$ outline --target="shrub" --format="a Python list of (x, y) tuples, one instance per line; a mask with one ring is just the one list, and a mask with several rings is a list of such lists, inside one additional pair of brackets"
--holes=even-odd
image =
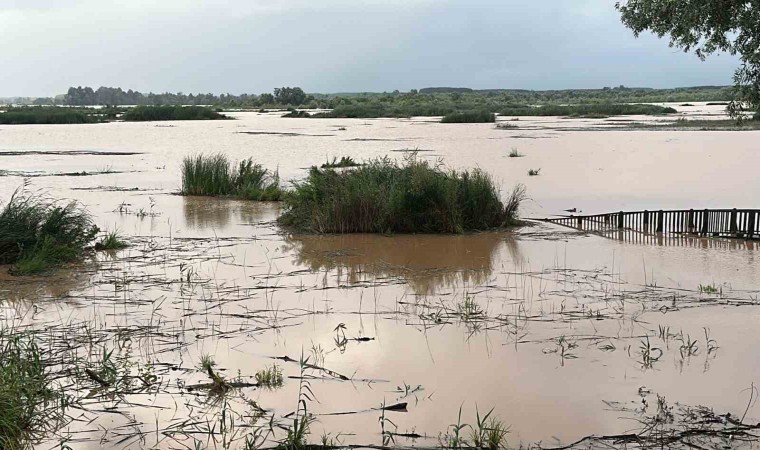
[(474, 111), (456, 112), (445, 115), (442, 119), (440, 123), (491, 123), (495, 122), (495, 114), (484, 110)]
[(0, 264), (15, 264), (13, 272), (19, 274), (29, 274), (43, 272), (63, 263), (81, 257), (85, 249), (96, 236), (99, 231), (92, 221), (88, 213), (73, 202), (63, 206), (36, 195), (23, 195), (17, 190), (0, 213)]
[(284, 197), (286, 210), (279, 220), (284, 225), (308, 232), (328, 233), (375, 232), (426, 233), (457, 233), (501, 227), (516, 223), (518, 206), (524, 195), (523, 187), (516, 188), (506, 206), (500, 199), (497, 187), (489, 175), (479, 170), (465, 171), (446, 170), (440, 165), (433, 165), (411, 156), (402, 164), (387, 158), (371, 160), (356, 169), (341, 171), (312, 167), (306, 180), (294, 184), (295, 189)]
[(229, 117), (205, 107), (197, 106), (139, 106), (127, 110), (122, 117), (124, 121), (159, 121), (182, 120), (214, 120), (229, 119)]
[(200, 155), (187, 157), (183, 160), (182, 173), (182, 195), (233, 196), (249, 200), (272, 201), (279, 201), (283, 194), (279, 184), (279, 176), (277, 172), (272, 173), (258, 164), (254, 164), (251, 158), (242, 161), (235, 167), (224, 154), (208, 155)]

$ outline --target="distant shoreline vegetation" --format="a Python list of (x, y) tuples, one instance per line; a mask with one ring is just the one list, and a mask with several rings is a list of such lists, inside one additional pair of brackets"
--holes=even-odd
[(589, 117), (627, 115), (660, 115), (677, 113), (678, 111), (674, 108), (648, 104), (589, 104), (587, 105), (547, 105), (535, 107), (508, 107), (498, 111), (500, 115), (517, 117), (522, 116), (554, 116), (577, 117)]
[(445, 115), (441, 120), (441, 123), (491, 123), (495, 122), (496, 117), (494, 113), (487, 111), (466, 111), (462, 112), (456, 112)]
[(36, 124), (73, 124), (96, 123), (104, 122), (108, 120), (106, 113), (99, 110), (94, 109), (58, 107), (36, 107), (12, 107), (0, 112), (0, 124), (5, 125)]
[(115, 107), (98, 108), (42, 106), (24, 106), (22, 107), (12, 107), (0, 111), (0, 125), (70, 124), (82, 124), (111, 122), (120, 120), (132, 122), (145, 121), (195, 120), (214, 120), (229, 119), (231, 118), (205, 107), (193, 106), (142, 106), (133, 108)]
[(122, 117), (124, 121), (130, 122), (147, 121), (163, 121), (186, 120), (220, 120), (229, 119), (231, 118), (205, 107), (197, 106), (168, 106), (141, 106), (127, 109)]
[(90, 106), (97, 105), (141, 105), (145, 106), (180, 105), (209, 106), (232, 109), (338, 109), (360, 104), (365, 111), (368, 104), (385, 105), (381, 114), (386, 117), (400, 116), (410, 111), (415, 115), (426, 116), (441, 116), (458, 111), (485, 109), (495, 111), (508, 105), (563, 105), (605, 103), (642, 103), (729, 102), (732, 98), (732, 86), (702, 86), (659, 89), (618, 86), (599, 89), (575, 89), (539, 91), (515, 89), (489, 89), (477, 90), (453, 87), (434, 87), (406, 92), (360, 93), (307, 94), (299, 87), (284, 87), (276, 89), (271, 93), (233, 95), (204, 93), (193, 94), (173, 93), (154, 94), (111, 87), (80, 87), (70, 87), (67, 92), (55, 97), (23, 98), (19, 97), (0, 99), (0, 103), (46, 105)]

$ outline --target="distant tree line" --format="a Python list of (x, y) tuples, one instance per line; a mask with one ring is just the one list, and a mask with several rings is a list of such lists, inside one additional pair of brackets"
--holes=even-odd
[[(90, 87), (70, 87), (63, 97), (63, 104), (77, 106), (104, 105), (143, 105), (150, 106), (173, 105), (213, 105), (234, 107), (241, 106), (254, 107), (277, 106), (291, 106), (296, 107), (313, 100), (313, 96), (309, 96), (299, 87), (284, 87), (275, 89), (273, 94), (263, 93), (259, 95), (251, 94), (234, 95), (230, 94), (223, 94), (217, 95), (210, 93), (186, 94), (180, 93), (145, 94), (138, 91), (129, 90), (125, 91), (121, 88), (100, 87), (96, 90)], [(53, 103), (52, 99), (37, 99), (38, 104), (44, 104)]]
[[(501, 89), (475, 90), (464, 88), (427, 88), (407, 92), (316, 94), (307, 94), (299, 87), (285, 87), (274, 89), (273, 93), (231, 95), (169, 93), (158, 94), (104, 87), (95, 90), (89, 87), (71, 87), (66, 94), (51, 98), (38, 98), (33, 100), (34, 104), (79, 106), (102, 105), (141, 105), (148, 106), (207, 105), (222, 109), (274, 109), (329, 109), (330, 113), (312, 114), (312, 117), (353, 117), (360, 118), (383, 117), (444, 116), (448, 114), (475, 111), (500, 112), (533, 105), (574, 105), (677, 102), (702, 102), (706, 101), (725, 102), (732, 100), (732, 88), (727, 86), (705, 86), (665, 89), (637, 88), (618, 86), (599, 89), (548, 90), (544, 91)], [(290, 117), (302, 117), (301, 113), (291, 113)]]

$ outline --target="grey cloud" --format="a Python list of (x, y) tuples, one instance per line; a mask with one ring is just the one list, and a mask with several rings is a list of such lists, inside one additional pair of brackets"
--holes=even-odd
[(403, 90), (436, 85), (546, 89), (596, 87), (619, 84), (662, 87), (701, 84), (729, 84), (737, 59), (723, 55), (701, 63), (696, 57), (668, 48), (667, 41), (646, 35), (636, 40), (620, 23), (612, 2), (604, 0), (545, 0), (373, 1), (340, 0), (304, 1), (222, 0), (213, 2), (197, 0), (129, 1), (0, 1), (0, 39), (7, 44), (0, 48), (0, 67), (4, 67), (0, 95), (49, 95), (63, 92), (69, 85), (118, 86), (146, 91), (223, 92), (263, 92), (281, 85), (299, 85), (312, 92)]

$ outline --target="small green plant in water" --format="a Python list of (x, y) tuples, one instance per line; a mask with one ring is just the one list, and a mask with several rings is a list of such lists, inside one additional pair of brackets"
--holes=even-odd
[(713, 283), (711, 284), (699, 285), (699, 292), (702, 293), (710, 295), (715, 295), (719, 294), (722, 295), (722, 287), (718, 287)]
[(660, 348), (654, 347), (650, 344), (649, 337), (646, 337), (645, 340), (641, 340), (640, 345), (641, 363), (643, 368), (648, 369), (652, 368), (655, 363), (663, 356), (663, 352)]
[(199, 367), (202, 371), (206, 372), (211, 380), (211, 392), (214, 394), (224, 394), (231, 388), (224, 378), (217, 374), (214, 369), (216, 363), (210, 355), (206, 354), (201, 357), (201, 361)]
[(476, 426), (471, 428), (471, 441), (472, 447), (480, 449), (496, 450), (507, 449), (505, 439), (509, 432), (509, 428), (497, 418), (492, 416), (493, 407), (488, 413), (481, 417), (476, 406)]
[(107, 233), (100, 241), (95, 244), (95, 250), (118, 250), (123, 249), (129, 246), (129, 245), (121, 236), (117, 231), (113, 231)]
[(540, 169), (529, 169), (528, 174), (530, 176), (537, 176), (540, 174), (540, 170), (542, 169), (538, 168)]
[(485, 315), (485, 313), (478, 303), (472, 298), (474, 297), (466, 296), (464, 300), (457, 305), (457, 313), (462, 320), (466, 322), (483, 318)]
[(258, 371), (255, 375), (256, 382), (261, 386), (266, 387), (272, 389), (281, 387), (283, 384), (283, 376), (282, 369), (274, 363), (272, 366)]
[(524, 155), (519, 152), (517, 148), (513, 147), (510, 152), (508, 156), (511, 158), (523, 157)]

